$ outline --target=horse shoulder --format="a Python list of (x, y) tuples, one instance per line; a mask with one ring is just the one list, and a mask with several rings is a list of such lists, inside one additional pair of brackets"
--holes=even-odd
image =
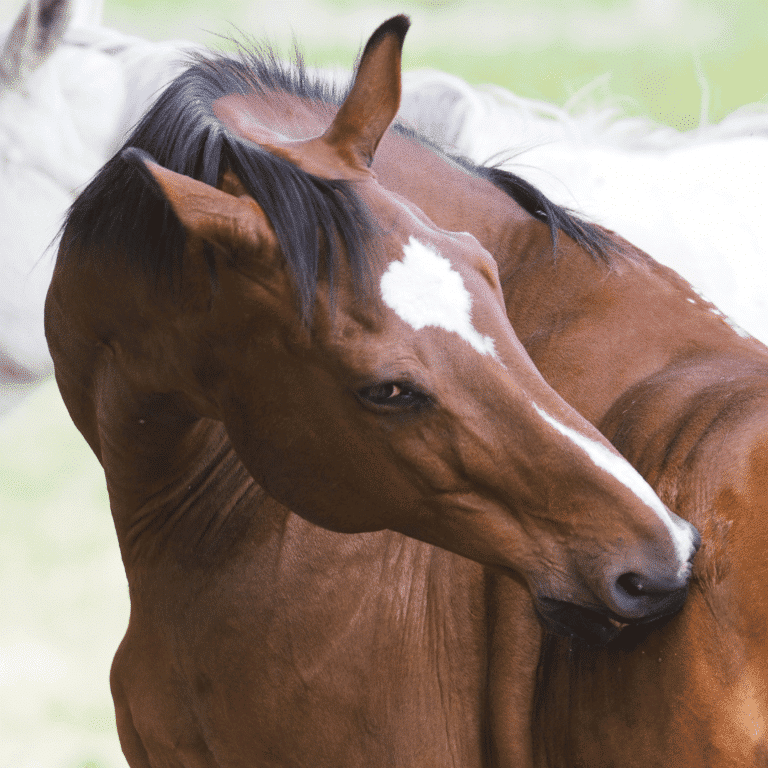
[[(538, 765), (572, 766), (619, 764), (627, 768), (667, 764), (672, 754), (679, 768), (762, 765), (768, 752), (768, 646), (764, 629), (768, 620), (768, 603), (764, 587), (768, 572), (768, 506), (766, 414), (768, 384), (758, 387), (753, 378), (730, 398), (723, 391), (696, 390), (682, 409), (660, 381), (621, 403), (624, 420), (613, 438), (640, 468), (669, 507), (699, 528), (703, 544), (695, 559), (688, 600), (679, 615), (658, 626), (627, 628), (617, 640), (604, 648), (591, 648), (577, 639), (545, 637), (535, 696), (534, 740)], [(690, 385), (695, 371), (675, 382), (680, 389)], [(665, 417), (657, 421), (652, 415), (660, 410)]]
[(665, 656), (674, 660), (671, 678), (677, 680), (681, 713), (675, 716), (679, 740), (710, 745), (711, 752), (718, 755), (718, 765), (761, 765), (768, 755), (768, 641), (765, 636), (768, 608), (765, 585), (768, 574), (768, 444), (768, 379), (760, 387), (753, 381), (745, 383), (724, 401), (689, 455), (687, 476), (679, 488), (678, 513), (697, 524), (701, 532), (703, 544), (694, 566), (690, 600), (679, 620), (666, 634)]
[[(731, 573), (734, 578), (733, 602), (744, 624), (740, 634), (756, 646), (756, 653), (764, 657), (768, 646), (764, 639), (762, 629), (768, 619), (768, 597), (764, 588), (768, 574), (768, 469), (768, 381), (760, 393), (748, 393), (752, 396), (736, 402), (707, 438), (700, 464), (699, 480), (712, 515), (704, 523), (704, 531), (715, 544), (709, 553), (704, 552), (704, 562), (707, 566), (706, 577), (713, 586)], [(763, 672), (768, 674), (768, 662)]]

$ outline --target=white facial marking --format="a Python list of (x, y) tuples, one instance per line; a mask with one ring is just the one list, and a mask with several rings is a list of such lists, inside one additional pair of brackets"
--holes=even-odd
[(382, 298), (385, 304), (416, 330), (429, 326), (440, 327), (448, 331), (456, 333), (480, 353), (498, 359), (494, 340), (490, 337), (482, 335), (473, 327), (471, 320), (471, 297), (464, 285), (461, 275), (452, 269), (451, 262), (413, 237), (403, 248), (404, 260), (392, 262), (382, 277), (380, 285)]
[(534, 408), (544, 420), (582, 449), (596, 465), (610, 474), (633, 492), (640, 500), (654, 511), (667, 528), (674, 545), (680, 564), (677, 576), (684, 576), (690, 567), (689, 560), (694, 551), (692, 530), (687, 527), (681, 527), (673, 520), (669, 511), (646, 481), (628, 462), (599, 443), (562, 424), (545, 412), (534, 403)]

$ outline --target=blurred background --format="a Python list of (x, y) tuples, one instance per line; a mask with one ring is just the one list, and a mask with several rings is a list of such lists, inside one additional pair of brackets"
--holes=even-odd
[[(768, 3), (701, 0), (532, 0), (473, 2), (415, 2), (370, 4), (346, 0), (220, 0), (216, 4), (199, 0), (106, 0), (103, 24), (153, 40), (184, 39), (227, 48), (226, 36), (242, 32), (257, 38), (266, 37), (287, 54), (295, 36), (311, 65), (349, 65), (372, 30), (387, 17), (405, 10), (414, 22), (406, 43), (404, 65), (409, 69), (428, 67), (446, 70), (476, 84), (495, 83), (522, 95), (563, 105), (584, 97), (618, 100), (625, 114), (642, 115), (684, 131), (718, 120), (741, 105), (762, 100), (768, 91)], [(0, 768), (126, 768), (117, 741), (108, 683), (109, 664), (128, 620), (127, 592), (99, 465), (70, 421), (50, 379), (0, 419)], [(18, 0), (0, 0), (0, 26), (8, 26), (21, 8)]]
[(626, 98), (625, 109), (685, 130), (697, 127), (702, 110), (715, 122), (740, 105), (762, 99), (768, 92), (766, 77), (768, 29), (768, 4), (759, 0), (500, 0), (457, 2), (450, 0), (371, 4), (347, 0), (225, 0), (218, 3), (144, 0), (106, 1), (104, 23), (154, 39), (180, 37), (217, 45), (217, 35), (229, 35), (234, 27), (257, 37), (266, 36), (288, 51), (294, 33), (311, 63), (349, 63), (372, 29), (388, 16), (407, 11), (413, 21), (404, 55), (406, 68), (432, 67), (448, 71), (476, 84), (495, 83), (522, 95), (564, 104), (574, 94), (607, 75), (611, 93)]

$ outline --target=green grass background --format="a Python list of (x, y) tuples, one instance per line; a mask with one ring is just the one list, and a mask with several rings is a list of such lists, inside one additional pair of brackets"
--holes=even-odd
[(717, 121), (742, 104), (762, 100), (768, 93), (768, 4), (763, 0), (724, 2), (720, 0), (531, 0), (475, 2), (431, 1), (371, 4), (347, 0), (296, 2), (254, 2), (226, 0), (215, 7), (201, 0), (107, 0), (105, 18), (118, 26), (157, 39), (176, 35), (215, 44), (217, 35), (231, 32), (230, 22), (249, 34), (268, 35), (287, 50), (293, 30), (312, 63), (349, 65), (366, 35), (383, 19), (405, 10), (414, 22), (405, 47), (404, 63), (407, 68), (434, 67), (457, 74), (472, 83), (495, 83), (523, 95), (563, 104), (575, 93), (604, 75), (610, 75), (610, 93), (623, 98), (627, 110), (685, 130), (699, 126), (702, 108), (710, 121)]
[[(216, 4), (199, 0), (106, 0), (105, 23), (153, 39), (181, 38), (227, 46), (220, 37), (237, 29), (260, 38), (264, 34), (287, 53), (294, 33), (312, 64), (349, 66), (369, 33), (385, 18), (402, 10), (411, 14), (413, 25), (406, 42), (405, 67), (437, 67), (476, 83), (497, 83), (523, 95), (565, 104), (573, 95), (607, 74), (609, 93), (620, 99), (628, 113), (644, 115), (686, 131), (699, 125), (702, 115), (713, 123), (740, 105), (764, 99), (768, 88), (768, 2), (729, 3), (700, 0), (527, 0), (483, 3), (437, 2), (363, 4), (349, 0), (264, 1), (224, 0)], [(0, 419), (0, 768), (124, 768), (117, 742), (108, 684), (108, 665), (127, 623), (127, 593), (109, 513), (100, 467), (71, 424), (53, 383), (49, 381), (13, 412)], [(17, 10), (14, 0), (0, 0), (0, 22), (9, 23)]]

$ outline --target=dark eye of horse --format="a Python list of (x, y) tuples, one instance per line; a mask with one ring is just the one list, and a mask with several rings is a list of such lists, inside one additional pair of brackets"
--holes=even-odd
[(428, 405), (431, 401), (430, 397), (409, 384), (397, 382), (388, 382), (364, 388), (358, 391), (358, 396), (367, 404), (376, 406), (380, 409), (416, 409)]

